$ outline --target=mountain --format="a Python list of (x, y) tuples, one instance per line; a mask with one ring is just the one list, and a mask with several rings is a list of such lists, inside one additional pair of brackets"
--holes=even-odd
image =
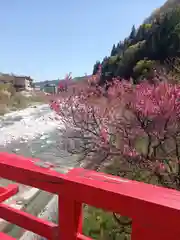
[(169, 0), (165, 2), (161, 7), (156, 9), (152, 12), (151, 16), (146, 19), (145, 22), (146, 23), (148, 23), (152, 21), (159, 15), (164, 14), (168, 12), (173, 10), (174, 9), (178, 7), (180, 7), (180, 0)]
[(93, 70), (93, 74), (96, 73), (100, 65), (102, 70), (100, 84), (104, 84), (108, 79), (109, 81), (114, 77), (118, 77), (126, 79), (133, 79), (135, 83), (139, 82), (145, 78), (152, 79), (154, 73), (154, 69), (161, 68), (161, 69), (165, 67), (169, 70), (167, 66), (165, 66), (167, 59), (171, 59), (180, 58), (180, 8), (178, 8), (180, 0), (169, 0), (161, 7), (147, 19), (137, 29), (133, 25), (130, 34), (125, 39), (115, 44), (113, 44), (111, 52), (109, 56), (105, 56), (102, 62), (97, 61), (94, 66)]
[(59, 80), (48, 80), (44, 81), (38, 82), (33, 83), (36, 85), (34, 86), (38, 86), (42, 89), (44, 86), (45, 85), (48, 83), (49, 84), (53, 84), (58, 85)]
[[(36, 87), (37, 86), (40, 86), (40, 88), (43, 88), (45, 84), (49, 83), (47, 84), (53, 84), (57, 86), (59, 82), (60, 81), (65, 79), (58, 80), (60, 79), (57, 80), (47, 80), (39, 82), (35, 82)], [(80, 77), (76, 77), (72, 79), (72, 82), (77, 82), (84, 81), (86, 77), (91, 77), (89, 76), (82, 76)]]

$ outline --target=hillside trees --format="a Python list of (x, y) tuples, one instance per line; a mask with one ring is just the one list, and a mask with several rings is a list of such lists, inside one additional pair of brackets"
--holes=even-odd
[[(151, 61), (154, 63), (155, 60), (163, 66), (167, 58), (172, 58), (180, 56), (180, 9), (178, 8), (163, 15), (162, 14), (156, 17), (152, 23), (144, 23), (137, 29), (133, 26), (129, 37), (115, 45), (113, 45), (111, 53), (109, 57), (105, 57), (101, 63), (102, 67), (102, 71), (101, 84), (113, 77), (118, 77), (128, 79), (132, 76), (136, 82), (139, 77), (142, 78), (141, 73), (137, 74), (134, 70), (138, 62), (142, 60)], [(94, 67), (93, 74), (97, 72), (98, 66), (101, 62), (97, 62)], [(146, 64), (144, 69), (147, 71)], [(155, 67), (153, 63), (153, 68)], [(151, 70), (149, 67), (149, 71)]]

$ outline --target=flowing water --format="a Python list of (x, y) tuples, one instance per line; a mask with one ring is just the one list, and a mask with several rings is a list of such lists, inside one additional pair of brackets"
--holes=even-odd
[(55, 113), (50, 109), (48, 105), (40, 105), (35, 108), (28, 108), (24, 110), (19, 111), (8, 114), (0, 118), (0, 151), (19, 154), (24, 156), (31, 157), (40, 158), (41, 160), (51, 162), (63, 168), (73, 167), (76, 162), (76, 159), (70, 155), (64, 150), (60, 148), (61, 142), (61, 133), (60, 129), (63, 128), (63, 125), (59, 119), (57, 119)]

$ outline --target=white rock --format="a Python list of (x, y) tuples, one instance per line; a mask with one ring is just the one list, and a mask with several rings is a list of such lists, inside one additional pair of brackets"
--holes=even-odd
[(39, 136), (40, 134), (40, 140), (44, 140), (48, 138), (47, 133), (52, 131), (58, 128), (62, 128), (64, 124), (59, 124), (61, 120), (55, 120), (55, 113), (49, 109), (49, 112), (45, 111), (45, 112), (44, 116), (38, 117), (37, 118), (37, 113), (42, 112), (47, 108), (48, 108), (48, 105), (42, 105), (35, 108), (29, 108), (11, 113), (5, 115), (4, 117), (0, 118), (0, 123), (2, 120), (4, 121), (8, 120), (9, 117), (15, 117), (19, 116), (23, 118), (22, 120), (14, 122), (14, 124), (3, 127), (0, 130), (0, 145), (4, 145), (5, 146), (15, 140), (20, 140), (20, 143), (23, 143), (33, 139)]

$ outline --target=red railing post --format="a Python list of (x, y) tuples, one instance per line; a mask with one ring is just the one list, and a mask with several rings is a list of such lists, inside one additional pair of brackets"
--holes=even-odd
[(78, 233), (82, 233), (82, 203), (77, 202), (70, 198), (68, 199), (61, 196), (59, 196), (59, 239), (63, 240), (75, 240), (79, 239), (77, 237)]
[[(152, 223), (150, 227), (149, 224), (146, 224), (145, 221), (140, 224), (138, 222), (134, 221), (132, 225), (132, 230), (131, 239), (134, 240), (159, 240), (163, 239), (164, 240), (168, 240), (172, 239), (175, 240), (179, 240), (179, 234), (169, 230), (163, 229), (161, 224), (160, 222), (159, 226), (153, 226), (153, 224)], [(167, 220), (168, 222), (168, 219)]]

